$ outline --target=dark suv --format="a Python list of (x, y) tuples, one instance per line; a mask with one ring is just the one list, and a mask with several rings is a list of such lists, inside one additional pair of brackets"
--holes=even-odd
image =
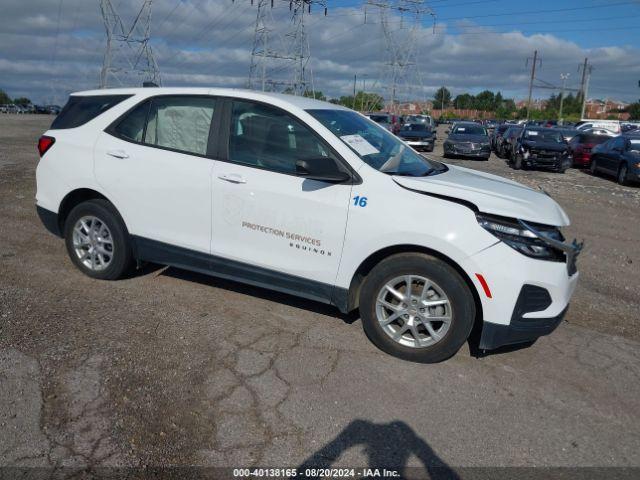
[(539, 167), (553, 170), (563, 174), (571, 165), (571, 158), (569, 154), (569, 147), (561, 132), (555, 129), (540, 127), (534, 127), (526, 126), (516, 139), (513, 147), (510, 164), (515, 169), (519, 169), (529, 167), (533, 168)]

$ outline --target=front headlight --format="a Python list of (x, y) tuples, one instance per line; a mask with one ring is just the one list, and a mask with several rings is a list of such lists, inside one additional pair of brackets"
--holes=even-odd
[[(536, 234), (522, 227), (517, 220), (498, 216), (483, 214), (476, 214), (477, 220), (482, 227), (507, 245), (521, 253), (529, 257), (548, 260), (559, 261), (564, 261), (564, 254), (558, 250), (553, 248), (539, 238)], [(547, 236), (560, 241), (564, 240), (561, 233), (558, 228), (541, 225), (536, 225), (540, 232)]]

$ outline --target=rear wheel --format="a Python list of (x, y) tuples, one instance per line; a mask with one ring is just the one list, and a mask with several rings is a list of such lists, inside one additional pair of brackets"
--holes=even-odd
[(591, 160), (590, 167), (590, 171), (592, 175), (597, 175), (597, 161), (595, 158)]
[(432, 363), (442, 361), (454, 355), (468, 338), (475, 318), (475, 305), (472, 294), (464, 281), (452, 267), (438, 259), (424, 254), (408, 253), (394, 255), (384, 260), (371, 271), (365, 280), (360, 293), (360, 312), (366, 334), (380, 349), (396, 357), (420, 363)]
[(73, 208), (66, 219), (64, 231), (65, 242), (69, 256), (78, 269), (88, 276), (96, 279), (113, 280), (120, 278), (129, 270), (132, 262), (132, 252), (128, 232), (121, 217), (111, 203), (102, 199), (94, 199), (80, 204)]

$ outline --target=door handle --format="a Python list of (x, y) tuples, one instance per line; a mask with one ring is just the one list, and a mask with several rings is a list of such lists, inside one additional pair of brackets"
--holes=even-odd
[(121, 159), (129, 158), (129, 156), (125, 151), (121, 150), (110, 150), (105, 153), (110, 156)]
[(219, 174), (218, 178), (232, 183), (239, 184), (245, 184), (246, 180), (241, 175), (237, 174)]

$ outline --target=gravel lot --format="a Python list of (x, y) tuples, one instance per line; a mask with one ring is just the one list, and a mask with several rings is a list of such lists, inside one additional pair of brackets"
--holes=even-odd
[[(565, 208), (574, 223), (565, 233), (587, 241), (579, 265), (582, 274), (567, 320), (551, 336), (540, 339), (532, 348), (474, 358), (466, 347), (449, 361), (436, 365), (417, 365), (397, 360), (376, 350), (363, 334), (359, 319), (320, 304), (183, 271), (149, 266), (128, 280), (106, 283), (89, 279), (73, 267), (60, 240), (45, 232), (34, 211), (36, 140), (52, 120), (49, 116), (0, 116), (0, 466), (51, 466), (81, 469), (108, 466), (174, 466), (178, 465), (295, 467), (299, 465), (392, 467), (539, 466), (640, 466), (640, 187), (619, 187), (614, 181), (571, 169), (565, 174), (511, 170), (495, 156), (487, 162), (457, 160), (451, 161), (543, 188)], [(434, 158), (441, 153), (442, 127)]]

